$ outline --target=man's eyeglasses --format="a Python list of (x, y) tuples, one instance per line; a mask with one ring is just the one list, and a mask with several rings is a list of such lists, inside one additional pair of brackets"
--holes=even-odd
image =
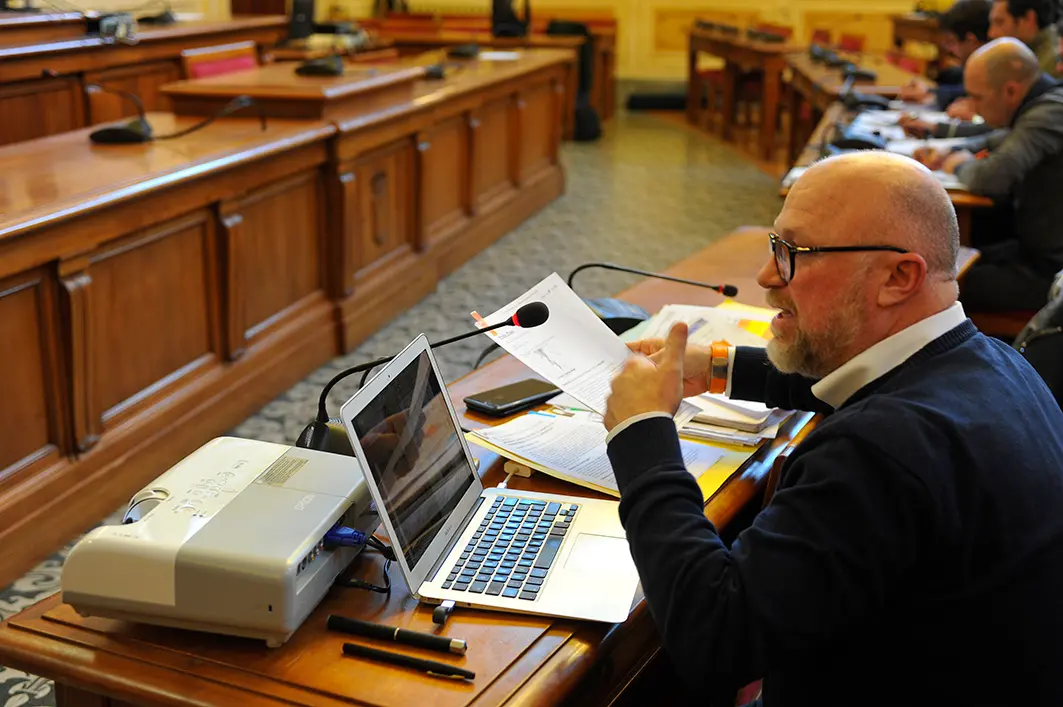
[(790, 282), (795, 271), (796, 261), (796, 254), (803, 253), (856, 252), (879, 251), (890, 251), (904, 254), (910, 251), (894, 246), (835, 246), (809, 247), (797, 246), (784, 240), (774, 233), (769, 233), (770, 249), (780, 278), (786, 283)]

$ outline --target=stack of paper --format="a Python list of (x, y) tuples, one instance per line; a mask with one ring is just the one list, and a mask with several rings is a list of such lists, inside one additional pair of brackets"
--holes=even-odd
[[(607, 433), (600, 419), (593, 415), (577, 414), (569, 417), (539, 412), (532, 412), (498, 426), (476, 430), (468, 434), (469, 440), (536, 470), (619, 498), (618, 488), (606, 450)], [(681, 440), (682, 453), (687, 470), (697, 479), (725, 455), (724, 450), (687, 440)]]
[[(688, 324), (689, 344), (708, 345), (715, 341), (726, 341), (732, 345), (764, 347), (771, 335), (768, 325), (761, 315), (752, 315), (748, 312), (731, 310), (723, 308), (673, 304), (664, 307), (650, 319), (648, 324), (640, 333), (640, 338), (666, 338), (672, 326), (679, 321)], [(774, 312), (764, 309), (773, 317)]]
[(775, 439), (780, 425), (791, 416), (792, 412), (767, 407), (760, 403), (732, 399), (719, 395), (706, 394), (688, 400), (702, 410), (681, 429), (681, 435), (697, 439), (749, 446), (756, 446), (766, 439)]

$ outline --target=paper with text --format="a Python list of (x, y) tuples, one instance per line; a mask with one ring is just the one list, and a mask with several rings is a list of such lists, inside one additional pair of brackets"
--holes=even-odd
[[(562, 417), (541, 413), (530, 413), (498, 426), (476, 430), (471, 433), (474, 442), (482, 441), (506, 456), (536, 469), (574, 483), (618, 495), (618, 487), (606, 451), (607, 432), (600, 422), (585, 419)], [(699, 477), (725, 455), (723, 450), (687, 440), (681, 442), (682, 453), (688, 470), (695, 478)]]
[[(546, 323), (534, 328), (507, 327), (488, 333), (501, 347), (541, 376), (593, 411), (604, 415), (612, 381), (632, 354), (630, 350), (557, 274), (553, 273), (518, 298), (486, 317), (471, 313), (479, 327), (488, 326), (509, 318), (525, 303), (541, 300), (550, 309)], [(698, 411), (684, 401), (676, 417), (676, 423), (681, 426), (691, 419)]]

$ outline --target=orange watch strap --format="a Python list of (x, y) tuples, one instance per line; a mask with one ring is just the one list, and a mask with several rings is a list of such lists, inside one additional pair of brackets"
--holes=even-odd
[(727, 375), (729, 364), (729, 343), (725, 341), (715, 342), (711, 345), (711, 354), (709, 384), (709, 392), (712, 394), (725, 394), (727, 386)]

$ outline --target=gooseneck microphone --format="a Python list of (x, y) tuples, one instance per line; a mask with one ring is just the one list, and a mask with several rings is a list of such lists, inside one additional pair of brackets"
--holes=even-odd
[[(329, 452), (354, 455), (345, 429), (342, 424), (334, 422), (330, 419), (327, 409), (327, 397), (335, 385), (344, 379), (355, 374), (369, 371), (377, 366), (390, 362), (396, 355), (391, 355), (360, 364), (340, 371), (324, 386), (319, 397), (318, 411), (315, 420), (305, 427), (296, 442), (297, 447)], [(501, 328), (511, 326), (530, 328), (540, 326), (549, 319), (549, 308), (544, 302), (531, 302), (520, 307), (512, 317), (496, 324), (458, 335), (429, 345), (434, 349)]]
[(576, 274), (586, 269), (596, 268), (628, 273), (632, 274), (710, 289), (718, 292), (727, 297), (735, 297), (738, 293), (737, 287), (730, 285), (712, 285), (701, 282), (666, 275), (629, 267), (608, 263), (593, 262), (584, 264), (573, 270), (568, 279), (568, 285), (572, 288), (572, 283)]

